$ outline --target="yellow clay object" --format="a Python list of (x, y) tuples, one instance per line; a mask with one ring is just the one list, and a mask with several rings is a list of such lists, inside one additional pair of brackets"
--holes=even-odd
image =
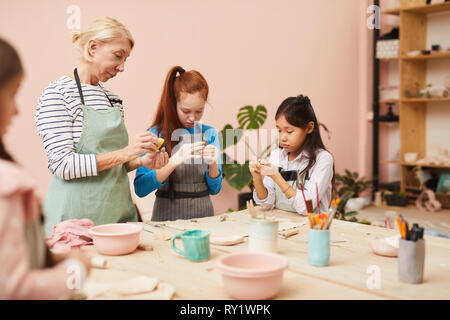
[(165, 140), (162, 138), (158, 138), (158, 142), (159, 142), (157, 149), (158, 150), (153, 149), (149, 149), (152, 151), (156, 151), (159, 150), (164, 142)]

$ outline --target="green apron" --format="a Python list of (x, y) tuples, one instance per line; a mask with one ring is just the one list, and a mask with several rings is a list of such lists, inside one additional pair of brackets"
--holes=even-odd
[[(275, 184), (276, 192), (275, 203), (275, 207), (279, 209), (287, 211), (296, 212), (296, 211), (291, 205), (289, 201), (277, 184)], [(310, 180), (307, 177), (307, 172), (299, 173), (305, 169), (309, 162), (305, 162), (303, 166), (297, 171), (297, 179), (293, 180), (287, 180), (287, 183), (293, 188), (299, 192), (302, 192), (299, 188), (300, 182), (304, 187), (306, 180)], [(321, 212), (329, 211), (321, 203)]]
[[(64, 180), (54, 176), (46, 196), (43, 206), (43, 210), (45, 218), (45, 233), (50, 236), (53, 226), (65, 220), (86, 218), (92, 220), (95, 225), (123, 222), (137, 222), (137, 214), (131, 196), (127, 171), (124, 164), (99, 172), (97, 176), (80, 178), (71, 180)], [(113, 108), (105, 111), (99, 111), (85, 105), (79, 78), (76, 69), (74, 73), (81, 99), (84, 119), (82, 134), (74, 152), (81, 154), (102, 154), (122, 149), (128, 145), (128, 136), (119, 107), (115, 107), (105, 93)]]

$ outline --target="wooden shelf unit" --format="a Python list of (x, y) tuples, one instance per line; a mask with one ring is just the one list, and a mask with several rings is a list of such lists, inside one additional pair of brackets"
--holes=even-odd
[(446, 12), (450, 12), (450, 3), (449, 1), (441, 3), (436, 4), (432, 4), (426, 5), (426, 1), (416, 0), (405, 0), (407, 1), (402, 0), (402, 5), (400, 11), (402, 13), (411, 13), (425, 15), (433, 13)]
[(390, 164), (401, 165), (407, 167), (412, 167), (431, 168), (450, 169), (450, 166), (441, 165), (429, 164), (422, 164), (410, 163), (397, 160), (382, 160), (381, 163)]
[[(450, 12), (450, 2), (446, 2), (432, 5), (426, 5), (426, 0), (401, 0), (401, 8), (397, 11), (400, 18), (400, 47), (399, 58), (387, 59), (377, 59), (380, 61), (389, 61), (398, 60), (399, 64), (400, 90), (400, 100), (380, 100), (379, 103), (385, 103), (398, 102), (399, 106), (400, 150), (400, 156), (402, 160), (405, 153), (414, 152), (418, 153), (418, 159), (426, 157), (426, 112), (428, 103), (437, 102), (448, 102), (450, 108), (450, 97), (442, 98), (409, 98), (405, 96), (406, 89), (415, 93), (415, 84), (418, 82), (421, 88), (426, 88), (427, 61), (434, 59), (445, 59), (450, 58), (450, 52), (442, 52), (412, 57), (407, 56), (408, 52), (426, 49), (427, 40), (427, 15), (431, 13), (446, 12)], [(417, 187), (406, 184), (406, 175), (416, 164), (409, 163), (398, 161), (380, 161), (380, 163), (399, 165), (401, 166), (400, 175), (400, 187), (402, 191)], [(423, 168), (433, 168), (436, 170), (443, 170), (450, 169), (450, 167), (435, 165), (422, 165)], [(385, 14), (397, 14), (395, 9), (381, 12)]]
[(400, 8), (393, 8), (395, 9), (391, 9), (383, 10), (382, 13), (383, 14), (398, 15), (396, 16), (400, 15)]
[(450, 51), (446, 52), (443, 52), (431, 53), (428, 55), (408, 56), (403, 56), (399, 59), (404, 60), (424, 60), (443, 59), (450, 58)]

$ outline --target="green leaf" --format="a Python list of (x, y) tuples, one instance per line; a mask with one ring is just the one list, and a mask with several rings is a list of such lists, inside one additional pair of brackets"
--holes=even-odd
[(360, 213), (356, 211), (350, 211), (352, 212), (345, 213), (346, 218), (347, 217), (350, 216), (354, 216)]
[(252, 105), (248, 105), (241, 108), (237, 116), (240, 128), (251, 129), (257, 129), (261, 127), (264, 123), (267, 117), (267, 110), (263, 105), (258, 105), (255, 110)]
[(252, 176), (249, 169), (249, 161), (246, 161), (245, 164), (241, 165), (234, 161), (234, 163), (226, 165), (226, 170), (223, 169), (223, 174), (226, 180), (231, 187), (240, 191), (245, 187), (249, 185), (253, 180)]
[(219, 141), (221, 149), (222, 151), (230, 146), (237, 144), (239, 142), (243, 135), (243, 130), (241, 129), (233, 129), (233, 128), (230, 124), (226, 124), (223, 129), (219, 132)]

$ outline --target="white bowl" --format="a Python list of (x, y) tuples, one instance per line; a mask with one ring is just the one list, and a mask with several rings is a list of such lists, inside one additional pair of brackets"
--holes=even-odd
[(357, 197), (359, 198), (351, 198), (347, 201), (346, 205), (346, 209), (350, 210), (351, 211), (357, 211), (361, 209), (365, 206), (366, 202), (366, 199), (361, 197)]
[(409, 163), (413, 163), (417, 161), (418, 155), (418, 153), (406, 153), (405, 152), (404, 157), (405, 162)]

